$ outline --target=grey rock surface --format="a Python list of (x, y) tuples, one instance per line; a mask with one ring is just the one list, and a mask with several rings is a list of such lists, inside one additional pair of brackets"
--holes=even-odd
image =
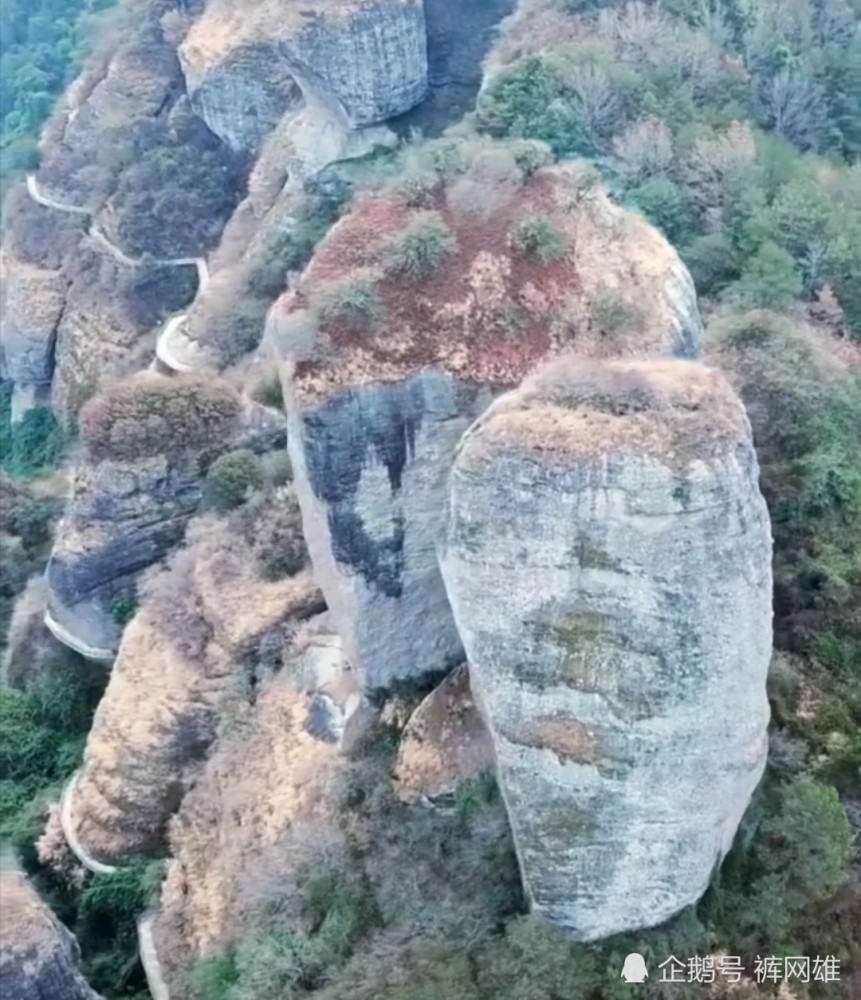
[(490, 400), (488, 394), (460, 384), (450, 373), (432, 367), (400, 382), (367, 384), (343, 389), (317, 407), (288, 406), (288, 442), (303, 519), (303, 528), (317, 576), (344, 639), (344, 654), (369, 688), (384, 687), (393, 681), (454, 665), (462, 659), (461, 643), (451, 617), (437, 564), (436, 545), (441, 532), (449, 461), (459, 437)]
[(764, 686), (771, 650), (771, 536), (747, 419), (741, 404), (718, 372), (684, 361), (587, 363), (564, 359), (549, 364), (494, 404), (464, 437), (451, 474), (449, 516), (440, 560), (446, 587), (471, 666), (473, 693), (494, 737), (499, 775), (528, 894), (535, 910), (583, 941), (660, 923), (699, 898), (729, 847), (765, 764), (769, 710)]
[(11, 258), (5, 261), (2, 299), (0, 303), (0, 344), (3, 356), (3, 369), (7, 377), (19, 385), (50, 383), (53, 371), (56, 331), (63, 311), (68, 280), (62, 271), (37, 268)]
[(141, 571), (165, 556), (182, 539), (187, 522), (198, 506), (202, 495), (197, 453), (187, 451), (171, 456), (162, 455), (135, 460), (85, 462), (79, 465), (64, 515), (57, 529), (54, 546), (46, 572), (49, 589), (48, 610), (53, 619), (83, 643), (94, 648), (116, 649), (121, 630), (110, 611), (114, 601), (130, 590)]
[(251, 10), (239, 9), (218, 0), (211, 0), (180, 46), (179, 56), (193, 108), (214, 132), (235, 150), (256, 151), (282, 117), (292, 115), (304, 104), (322, 102), (351, 130), (378, 124), (419, 104), (427, 91), (427, 61), (424, 13), (420, 0), (376, 0), (370, 3), (350, 0), (334, 5), (315, 0), (299, 6), (260, 2)]
[(232, 51), (226, 60), (198, 78), (193, 63), (187, 64), (186, 77), (192, 108), (216, 135), (232, 149), (239, 152), (257, 152), (264, 140), (287, 112), (300, 106), (302, 101), (301, 92), (288, 68), (269, 45), (259, 44)]
[(402, 733), (393, 775), (398, 795), (406, 801), (433, 799), (454, 794), (460, 782), (493, 772), (495, 765), (493, 743), (488, 730), (476, 707), (471, 691), (467, 664), (463, 664), (454, 669), (419, 705), (411, 715)]
[(99, 995), (91, 989), (79, 969), (80, 951), (76, 940), (42, 901), (23, 873), (4, 867), (0, 874), (0, 996), (9, 1000), (99, 1000)]

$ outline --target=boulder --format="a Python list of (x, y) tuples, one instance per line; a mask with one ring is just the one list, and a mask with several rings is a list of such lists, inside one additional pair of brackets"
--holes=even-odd
[(0, 995), (16, 1000), (99, 1000), (98, 994), (90, 988), (79, 969), (80, 951), (76, 940), (41, 900), (23, 873), (3, 867), (0, 875)]
[(473, 691), (494, 739), (499, 775), (527, 892), (535, 910), (582, 941), (660, 923), (699, 899), (726, 853), (765, 766), (769, 712), (765, 684), (772, 643), (771, 535), (748, 420), (740, 402), (719, 372), (685, 361), (601, 362), (564, 358), (549, 363), (493, 405), (463, 438), (453, 468), (441, 566), (453, 612), (469, 658)]
[(267, 633), (280, 624), (307, 617), (322, 607), (319, 593), (308, 571), (274, 582), (259, 578), (249, 544), (229, 523), (208, 516), (195, 524), (186, 548), (179, 552), (168, 569), (153, 572), (145, 587), (141, 609), (125, 631), (107, 689), (98, 708), (85, 750), (84, 763), (71, 803), (71, 820), (82, 848), (99, 861), (112, 862), (140, 853), (158, 852), (164, 846), (167, 822), (196, 774), (221, 722), (226, 727), (229, 702), (255, 681), (244, 665)]
[(379, 123), (412, 107), (424, 97), (427, 87), (427, 61), (424, 17), (421, 0), (346, 0), (334, 6), (321, 0), (282, 4), (262, 0), (241, 10), (226, 0), (210, 0), (178, 49), (192, 106), (216, 134), (235, 150), (255, 151), (284, 115), (294, 112), (302, 102), (319, 101), (338, 115), (347, 131)]
[(493, 745), (489, 732), (475, 705), (470, 688), (468, 667), (464, 664), (456, 668), (423, 700), (410, 717), (402, 734), (393, 775), (399, 795), (407, 801), (439, 798), (451, 795), (462, 781), (476, 778), (495, 769)]
[[(266, 341), (281, 366), (289, 429), (289, 443), (306, 536), (317, 576), (345, 641), (345, 653), (370, 688), (457, 665), (464, 657), (439, 572), (435, 548), (442, 532), (447, 477), (458, 439), (502, 387), (516, 385), (535, 363), (573, 342), (581, 353), (595, 356), (673, 354), (696, 356), (701, 348), (701, 325), (689, 275), (666, 240), (643, 219), (613, 206), (598, 187), (585, 192), (574, 168), (550, 168), (524, 176), (508, 147), (487, 143), (465, 148), (474, 159), (447, 178), (431, 175), (419, 210), (406, 188), (394, 188), (362, 201), (331, 229), (297, 285), (270, 312)], [(449, 250), (431, 273), (417, 280), (397, 270), (398, 237), (429, 219), (448, 236)], [(556, 252), (546, 258), (516, 246), (523, 220), (535, 216), (551, 227)], [(330, 303), (355, 287), (371, 304), (351, 320)], [(616, 303), (613, 323), (606, 319), (608, 303)], [(541, 153), (528, 143), (525, 153)]]

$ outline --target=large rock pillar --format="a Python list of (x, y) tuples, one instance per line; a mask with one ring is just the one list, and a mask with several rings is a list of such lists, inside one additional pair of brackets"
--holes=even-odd
[(738, 399), (718, 372), (684, 361), (590, 363), (564, 359), (546, 366), (520, 388), (500, 398), (463, 438), (453, 469), (441, 571), (471, 666), (473, 690), (495, 741), (500, 778), (528, 894), (536, 910), (584, 941), (660, 923), (699, 898), (726, 852), (765, 765), (768, 712), (765, 683), (771, 648), (771, 536), (748, 421)]

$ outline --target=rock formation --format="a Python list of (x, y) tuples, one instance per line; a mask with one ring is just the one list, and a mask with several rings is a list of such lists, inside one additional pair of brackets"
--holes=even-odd
[(24, 875), (18, 871), (3, 868), (0, 872), (0, 994), (10, 1000), (99, 1000), (98, 995), (89, 986), (78, 968), (80, 953), (76, 940), (40, 899)]
[(0, 277), (3, 299), (0, 308), (3, 320), (0, 324), (0, 339), (4, 360), (4, 374), (23, 392), (32, 387), (50, 386), (53, 370), (53, 357), (57, 328), (64, 307), (67, 279), (61, 270), (36, 267), (13, 258), (8, 263), (0, 257)]
[[(516, 161), (542, 155), (534, 144), (502, 145), (474, 143), (446, 178), (426, 164), (416, 182), (364, 200), (332, 229), (297, 285), (270, 313), (268, 340), (282, 364), (291, 451), (308, 544), (320, 583), (345, 639), (345, 653), (371, 687), (461, 662), (462, 650), (440, 578), (436, 557), (449, 465), (459, 438), (500, 387), (516, 385), (537, 360), (571, 343), (588, 355), (699, 354), (702, 332), (690, 276), (664, 238), (641, 218), (616, 208), (577, 166), (525, 172)], [(420, 282), (398, 269), (399, 236), (429, 224), (442, 234), (446, 251)], [(522, 229), (535, 219), (552, 234), (553, 254), (531, 251)], [(428, 153), (434, 163), (458, 161), (462, 152), (440, 143)], [(353, 316), (336, 304), (353, 290), (366, 298)]]
[(111, 609), (118, 599), (128, 597), (140, 572), (166, 555), (182, 538), (185, 526), (201, 500), (203, 455), (213, 458), (234, 446), (263, 450), (283, 434), (283, 426), (270, 427), (265, 409), (256, 405), (243, 408), (234, 389), (218, 380), (189, 376), (170, 379), (148, 372), (115, 384), (93, 399), (82, 412), (81, 431), (84, 449), (74, 477), (64, 516), (58, 527), (47, 573), (49, 588), (49, 624), (60, 637), (84, 655), (111, 661), (121, 629)]
[(421, 703), (410, 717), (401, 737), (393, 775), (399, 795), (407, 801), (443, 798), (452, 794), (461, 782), (493, 771), (495, 767), (493, 745), (488, 731), (475, 705), (470, 689), (468, 667), (464, 664), (452, 671)]
[(427, 87), (427, 63), (424, 17), (421, 0), (375, 0), (371, 3), (343, 0), (335, 5), (318, 0), (300, 4), (294, 0), (282, 5), (260, 0), (239, 10), (227, 0), (209, 0), (201, 17), (195, 22), (178, 51), (193, 107), (215, 133), (236, 150), (256, 150), (281, 117), (304, 104), (314, 106), (316, 120), (311, 127), (318, 130), (321, 125), (344, 132), (376, 124), (413, 107), (423, 98)]
[(492, 732), (503, 790), (528, 893), (535, 909), (583, 941), (659, 923), (698, 899), (726, 851), (765, 765), (768, 707), (764, 684), (771, 652), (771, 538), (767, 512), (757, 484), (758, 468), (745, 411), (725, 380), (715, 371), (683, 361), (592, 363), (566, 357), (549, 363), (493, 405), (463, 438), (453, 469), (441, 566), (454, 615), (469, 658), (474, 693)]
[(262, 682), (255, 701), (233, 731), (224, 733), (171, 827), (172, 860), (163, 892), (163, 915), (157, 927), (167, 955), (180, 941), (193, 952), (201, 953), (247, 930), (249, 918), (267, 897), (282, 890), (317, 855), (345, 849), (342, 834), (338, 832), (337, 778), (347, 765), (333, 741), (314, 732), (315, 696), (327, 691), (336, 703), (344, 691), (352, 687), (353, 677), (337, 654), (325, 656), (327, 627), (324, 614), (299, 625), (284, 649), (284, 669)]
[(156, 851), (164, 845), (166, 821), (175, 810), (215, 734), (220, 713), (229, 699), (254, 680), (243, 665), (267, 633), (280, 624), (319, 611), (323, 603), (308, 571), (271, 583), (257, 577), (248, 541), (226, 522), (205, 517), (192, 534), (188, 547), (178, 553), (169, 569), (154, 572), (145, 589), (141, 610), (125, 631), (119, 653), (88, 739), (83, 766), (72, 801), (72, 821), (83, 848), (100, 861), (111, 861), (139, 853)]

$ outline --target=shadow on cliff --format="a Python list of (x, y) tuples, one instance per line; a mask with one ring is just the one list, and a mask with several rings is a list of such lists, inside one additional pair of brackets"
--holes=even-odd
[(514, 0), (469, 0), (462, 4), (453, 4), (447, 0), (424, 0), (428, 42), (429, 93), (419, 105), (388, 123), (398, 135), (407, 136), (415, 128), (428, 137), (437, 136), (473, 109), (482, 78), (482, 64), (494, 40), (497, 24), (515, 8)]

